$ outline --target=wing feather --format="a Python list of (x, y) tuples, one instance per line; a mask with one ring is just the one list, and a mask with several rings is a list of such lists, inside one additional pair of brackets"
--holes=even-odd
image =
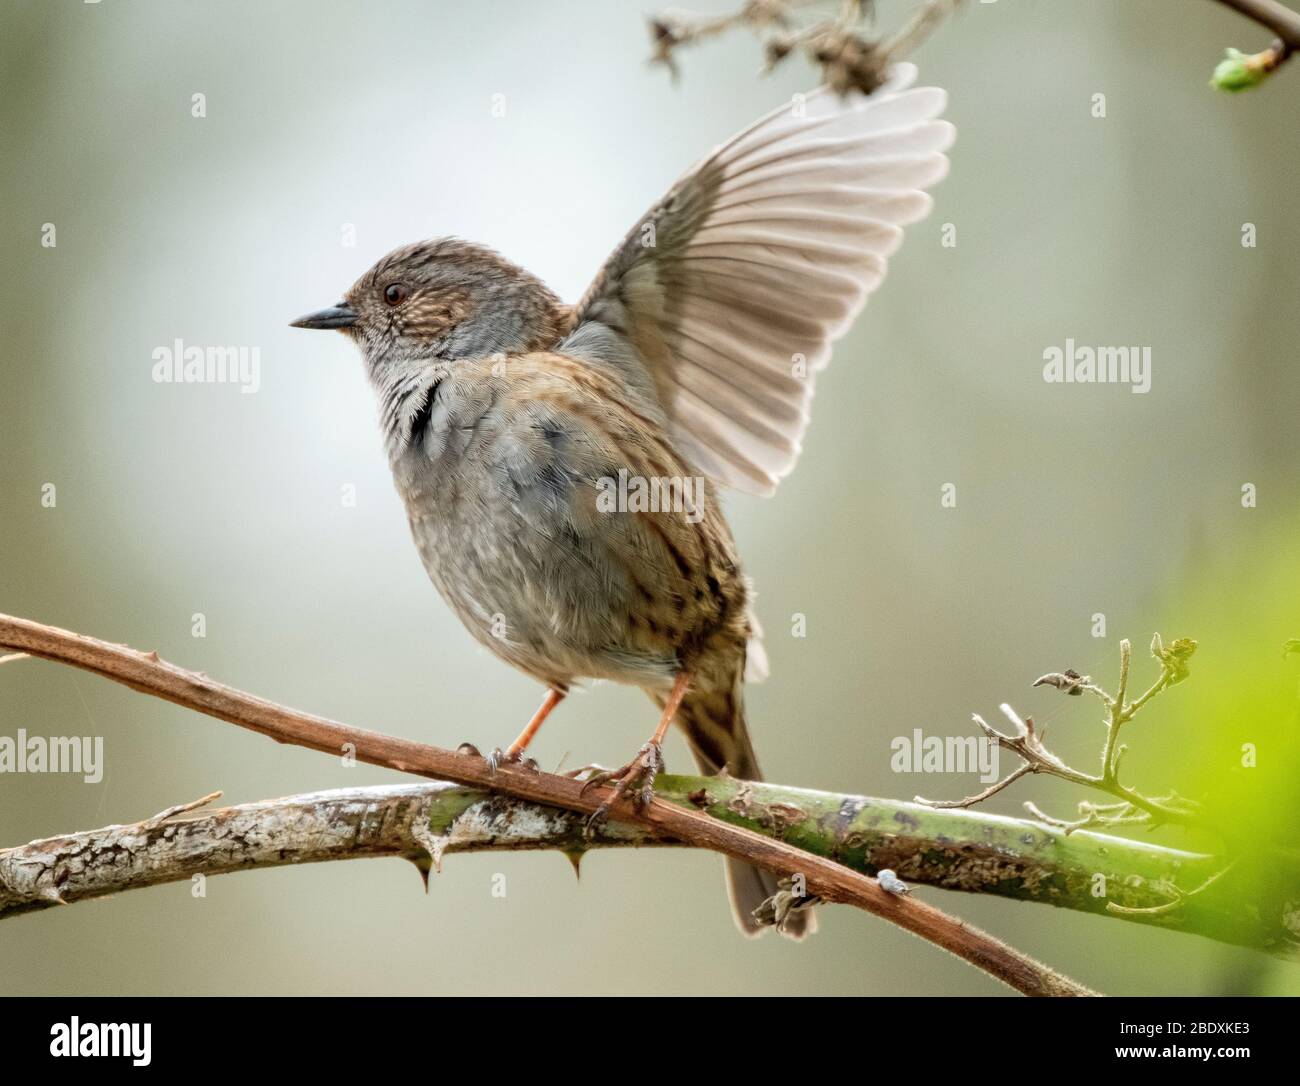
[(902, 242), (903, 227), (928, 215), (932, 202), (925, 190), (943, 178), (955, 129), (939, 118), (947, 98), (938, 87), (911, 88), (916, 68), (900, 63), (874, 95), (844, 100), (824, 89), (802, 96), (724, 143), (689, 172), (629, 233), (575, 309), (574, 328), (598, 321), (629, 338), (652, 376), (678, 447), (697, 467), (719, 481), (753, 493), (768, 494), (796, 462), (808, 421), (814, 374), (886, 273), (888, 259)]

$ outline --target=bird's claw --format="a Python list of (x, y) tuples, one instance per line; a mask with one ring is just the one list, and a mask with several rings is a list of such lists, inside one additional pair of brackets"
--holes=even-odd
[(516, 765), (540, 773), (540, 767), (534, 759), (524, 757), (523, 752), (502, 751), (499, 747), (494, 749), (485, 757), (491, 773), (495, 774), (502, 765)]
[(518, 765), (524, 768), (540, 773), (540, 768), (535, 760), (523, 756), (522, 752), (513, 753), (495, 748), (485, 757), (473, 743), (465, 742), (456, 747), (457, 753), (482, 758), (487, 762), (490, 772), (494, 774), (503, 765)]
[(610, 798), (599, 806), (586, 822), (585, 836), (592, 836), (597, 826), (607, 818), (612, 808), (628, 793), (632, 793), (633, 804), (637, 810), (643, 810), (649, 806), (654, 797), (654, 782), (657, 776), (665, 768), (661, 745), (648, 741), (631, 761), (621, 769), (597, 771), (585, 779), (580, 794), (584, 794), (589, 788), (615, 782)]

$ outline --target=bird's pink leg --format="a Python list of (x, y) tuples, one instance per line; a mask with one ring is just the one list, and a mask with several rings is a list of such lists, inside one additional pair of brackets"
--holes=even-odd
[(551, 712), (565, 697), (565, 693), (551, 688), (526, 726), (504, 754), (507, 761), (518, 760)]
[(630, 788), (640, 785), (634, 799), (638, 807), (647, 807), (653, 798), (653, 785), (656, 777), (663, 768), (662, 742), (689, 688), (690, 674), (683, 671), (678, 673), (667, 699), (658, 725), (652, 737), (629, 763), (621, 769), (596, 773), (584, 782), (584, 793), (589, 787), (615, 781), (613, 791), (609, 799), (594, 812), (588, 822), (589, 829), (606, 816), (613, 805), (619, 801)]
[[(523, 753), (551, 712), (565, 696), (566, 692), (550, 688), (542, 702), (520, 734), (505, 752), (495, 748), (486, 758), (494, 772), (502, 763), (524, 763)], [(530, 760), (526, 765), (535, 766)]]

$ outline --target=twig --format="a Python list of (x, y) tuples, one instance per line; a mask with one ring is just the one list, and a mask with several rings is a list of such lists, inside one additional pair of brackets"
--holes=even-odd
[[(566, 809), (592, 813), (611, 795), (608, 788), (583, 789), (583, 782), (508, 764), (493, 771), (484, 759), (364, 730), (268, 702), (161, 660), (156, 652), (145, 653), (26, 620), (0, 615), (0, 647), (86, 669), (123, 684), (281, 741), (333, 754), (353, 752), (357, 760), (415, 774), (467, 784)], [(890, 895), (870, 879), (839, 864), (701, 814), (656, 799), (644, 811), (620, 813), (620, 817), (640, 822), (683, 842), (726, 854), (785, 877), (803, 877), (809, 892), (828, 902), (850, 904), (882, 917), (951, 952), (1026, 995), (1091, 995), (1087, 988), (976, 929), (911, 896)]]
[(1183, 891), (1174, 883), (1169, 883), (1167, 888), (1172, 895), (1171, 900), (1161, 905), (1149, 907), (1139, 907), (1127, 906), (1114, 902), (1108, 902), (1107, 910), (1115, 915), (1130, 917), (1143, 916), (1157, 916), (1166, 915), (1183, 908), (1190, 899), (1203, 893), (1236, 866), (1237, 861), (1234, 860), (1224, 865), (1191, 891)]
[(1101, 774), (1090, 774), (1070, 767), (1046, 748), (1031, 716), (1022, 720), (1011, 706), (1004, 703), (999, 708), (1016, 729), (1014, 734), (1001, 733), (975, 714), (972, 721), (1000, 747), (1016, 753), (1024, 764), (980, 793), (955, 801), (932, 801), (918, 796), (916, 801), (938, 808), (967, 808), (988, 799), (1028, 773), (1042, 773), (1109, 794), (1122, 802), (1107, 806), (1080, 803), (1082, 819), (1071, 822), (1048, 818), (1036, 807), (1026, 804), (1031, 813), (1068, 833), (1090, 826), (1111, 826), (1141, 822), (1150, 827), (1166, 823), (1215, 830), (1199, 817), (1199, 806), (1172, 793), (1167, 797), (1148, 797), (1120, 783), (1119, 769), (1125, 748), (1117, 743), (1121, 729), (1158, 694), (1187, 678), (1188, 661), (1196, 649), (1196, 641), (1180, 638), (1166, 647), (1157, 632), (1151, 643), (1151, 655), (1161, 662), (1161, 673), (1154, 683), (1132, 703), (1125, 700), (1130, 676), (1131, 646), (1127, 638), (1120, 642), (1120, 677), (1115, 696), (1087, 677), (1070, 670), (1041, 676), (1032, 686), (1049, 685), (1068, 695), (1092, 694), (1103, 702), (1106, 712)]
[(1242, 91), (1259, 85), (1280, 67), (1300, 45), (1300, 16), (1275, 0), (1219, 0), (1219, 2), (1279, 35), (1266, 49), (1249, 55), (1233, 48), (1226, 49), (1226, 57), (1214, 70), (1211, 85), (1230, 92)]
[(842, 96), (853, 89), (869, 95), (885, 80), (891, 63), (917, 49), (941, 21), (958, 7), (962, 0), (922, 0), (898, 31), (884, 39), (869, 32), (875, 4), (869, 0), (843, 0), (837, 14), (798, 25), (797, 14), (818, 5), (817, 0), (747, 0), (738, 9), (715, 17), (665, 11), (650, 21), (654, 50), (652, 61), (662, 64), (677, 76), (676, 56), (679, 48), (717, 37), (743, 25), (762, 35), (767, 69), (774, 68), (797, 50), (821, 70), (824, 82)]
[[(1002, 790), (1023, 776), (1034, 771), (1032, 764), (1025, 762), (1010, 774), (978, 793), (955, 801), (946, 801), (930, 800), (920, 796), (915, 797), (917, 802), (938, 809), (959, 809), (968, 808), (985, 800)], [(987, 729), (988, 727), (982, 719), (976, 716), (976, 722)]]
[(1218, 3), (1230, 8), (1274, 33), (1287, 47), (1289, 51), (1300, 49), (1300, 15), (1277, 0), (1217, 0)]
[[(664, 65), (677, 76), (676, 54), (684, 46), (715, 38), (739, 27), (747, 27), (762, 35), (768, 70), (776, 66), (798, 50), (822, 70), (823, 81), (842, 94), (854, 88), (869, 95), (882, 81), (891, 61), (913, 53), (944, 17), (956, 9), (962, 0), (925, 0), (917, 6), (901, 29), (885, 40), (868, 33), (875, 5), (867, 0), (844, 0), (838, 14), (798, 25), (798, 14), (817, 5), (816, 0), (747, 0), (739, 8), (719, 16), (702, 16), (666, 11), (650, 21), (654, 45), (653, 61)], [(1215, 0), (1275, 34), (1276, 40), (1259, 53), (1246, 54), (1231, 48), (1216, 70), (1211, 84), (1225, 90), (1238, 91), (1259, 85), (1300, 48), (1300, 15), (1277, 0)]]
[[(1188, 678), (1190, 660), (1198, 644), (1191, 639), (1179, 639), (1166, 646), (1157, 632), (1150, 643), (1151, 655), (1160, 662), (1160, 674), (1148, 689), (1132, 702), (1126, 700), (1131, 668), (1131, 645), (1127, 639), (1120, 641), (1120, 671), (1116, 694), (1112, 695), (1098, 684), (1072, 670), (1042, 675), (1033, 685), (1050, 685), (1068, 695), (1092, 694), (1102, 701), (1106, 710), (1101, 772), (1097, 775), (1083, 773), (1065, 764), (1044, 746), (1031, 718), (1021, 719), (1008, 704), (1000, 708), (1017, 729), (1013, 736), (996, 731), (976, 714), (973, 721), (1001, 747), (1016, 752), (1024, 764), (982, 792), (958, 801), (917, 800), (934, 807), (965, 808), (979, 803), (1002, 790), (1027, 773), (1043, 773), (1110, 794), (1121, 802), (1110, 804), (1079, 803), (1080, 819), (1069, 821), (1048, 816), (1030, 802), (1023, 806), (1043, 823), (1068, 835), (1092, 827), (1142, 826), (1150, 830), (1168, 823), (1207, 830), (1227, 842), (1228, 834), (1203, 819), (1200, 805), (1171, 792), (1168, 796), (1147, 797), (1119, 782), (1119, 769), (1125, 748), (1118, 743), (1121, 729), (1158, 694)], [(1108, 902), (1107, 911), (1113, 915), (1153, 917), (1171, 915), (1205, 893), (1236, 865), (1237, 860), (1219, 861), (1214, 872), (1193, 890), (1183, 892), (1172, 878), (1165, 883), (1165, 901), (1151, 907)], [(1287, 924), (1292, 940), (1297, 929)]]

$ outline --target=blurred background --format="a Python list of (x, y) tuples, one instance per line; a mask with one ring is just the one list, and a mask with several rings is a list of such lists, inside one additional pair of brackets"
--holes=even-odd
[[(0, 274), (0, 609), (145, 649), (266, 697), (334, 718), (447, 746), (506, 744), (533, 710), (542, 691), (474, 645), (425, 579), (390, 480), (358, 354), (344, 338), (290, 330), (288, 320), (334, 301), (377, 257), (401, 243), (449, 232), (493, 245), (574, 301), (626, 229), (706, 149), (818, 79), (798, 58), (762, 78), (758, 44), (744, 32), (683, 54), (680, 81), (647, 64), (646, 7), (590, 2), (233, 2), (7, 0), (0, 63), (4, 262)], [(733, 495), (728, 510), (759, 599), (773, 675), (748, 693), (751, 728), (770, 779), (808, 787), (896, 797), (968, 795), (976, 778), (891, 773), (893, 736), (961, 733), (1004, 700), (1052, 724), (1052, 746), (1069, 761), (1095, 766), (1102, 736), (1095, 705), (1027, 685), (1042, 672), (1070, 667), (1113, 683), (1119, 637), (1135, 641), (1135, 684), (1156, 674), (1144, 651), (1153, 631), (1200, 640), (1191, 677), (1133, 724), (1125, 774), (1139, 788), (1197, 793), (1230, 779), (1235, 803), (1263, 825), (1294, 825), (1295, 764), (1283, 762), (1298, 677), (1280, 646), (1299, 634), (1295, 423), (1300, 396), (1294, 332), (1300, 209), (1296, 61), (1260, 90), (1233, 98), (1206, 86), (1224, 46), (1262, 50), (1269, 35), (1215, 4), (1172, 0), (1003, 0), (968, 6), (918, 53), (923, 80), (947, 87), (959, 136), (931, 218), (912, 228), (884, 283), (822, 377), (803, 460), (771, 502)], [(210, 878), (203, 900), (179, 883), (0, 924), (0, 993), (1000, 993), (990, 978), (864, 914), (826, 909), (814, 940), (744, 942), (731, 927), (717, 857), (675, 850), (590, 855), (578, 882), (560, 854), (452, 856), (425, 896), (409, 863), (389, 859)], [(400, 778), (269, 741), (56, 664), (21, 660), (0, 670), (0, 734), (103, 735), (108, 769), (98, 786), (65, 776), (0, 776), (0, 846), (144, 816), (219, 788), (230, 803)], [(1100, 990), (1115, 994), (1300, 993), (1300, 970), (1245, 949), (1042, 906), (923, 889), (922, 895)], [(639, 692), (605, 685), (566, 701), (534, 744), (541, 764), (623, 763), (653, 726), (654, 709)], [(1042, 351), (1070, 337), (1080, 344), (1151, 346), (1152, 390), (1044, 383)], [(261, 388), (154, 383), (152, 351), (175, 341), (259, 348)], [(1064, 817), (1083, 796), (1058, 781), (1021, 782), (987, 807), (1015, 815), (1026, 798)], [(1236, 770), (1245, 741), (1259, 743), (1265, 777)], [(895, 26), (909, 5), (881, 3), (882, 23)], [(669, 768), (690, 765), (674, 735)]]

